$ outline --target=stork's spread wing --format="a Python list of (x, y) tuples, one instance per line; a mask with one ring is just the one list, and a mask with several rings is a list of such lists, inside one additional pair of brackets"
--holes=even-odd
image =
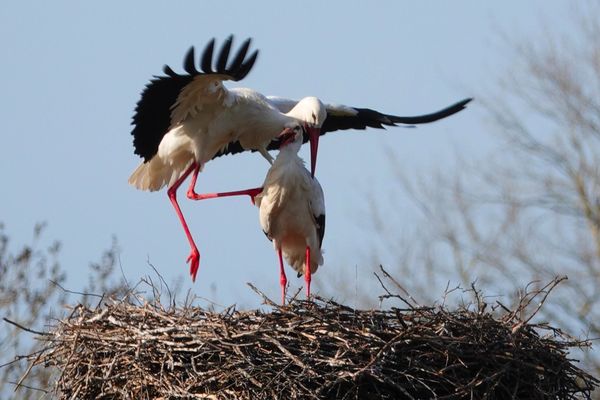
[(228, 80), (240, 81), (249, 73), (255, 62), (258, 54), (258, 49), (246, 57), (252, 39), (245, 40), (230, 63), (228, 63), (233, 36), (229, 36), (222, 46), (213, 69), (213, 56), (215, 40), (211, 40), (205, 48), (200, 60), (201, 71), (197, 70), (195, 65), (194, 48), (190, 48), (184, 60), (184, 70), (188, 73), (181, 75), (176, 73), (166, 64), (163, 69), (166, 76), (156, 77), (150, 81), (142, 93), (136, 107), (132, 122), (135, 153), (143, 157), (145, 161), (150, 160), (156, 153), (162, 138), (174, 124), (181, 122), (185, 117), (201, 112), (204, 105), (225, 100), (227, 92), (221, 81)]
[[(326, 104), (327, 116), (321, 128), (321, 136), (329, 132), (340, 130), (354, 129), (363, 130), (368, 127), (382, 129), (386, 126), (396, 126), (396, 124), (409, 124), (407, 125), (430, 123), (450, 116), (464, 109), (473, 98), (467, 98), (443, 109), (429, 114), (414, 116), (403, 116), (387, 115), (371, 109), (351, 107), (342, 105)], [(288, 111), (296, 105), (297, 101), (288, 99), (271, 96), (267, 99), (282, 112)], [(232, 142), (226, 150), (221, 155), (237, 152), (239, 146)], [(268, 150), (272, 150), (279, 149), (280, 145), (279, 139), (274, 139), (267, 147)], [(308, 134), (304, 133), (303, 144), (309, 140)]]
[(299, 101), (291, 99), (275, 96), (266, 96), (266, 97), (270, 104), (277, 108), (280, 112), (284, 113), (288, 113), (293, 107), (295, 107), (298, 102)]
[[(407, 124), (409, 125), (430, 123), (447, 117), (459, 112), (465, 108), (472, 98), (467, 98), (443, 109), (432, 113), (414, 116), (403, 116), (387, 115), (371, 109), (350, 107), (348, 106), (330, 104), (326, 105), (327, 111), (327, 117), (321, 128), (321, 136), (331, 131), (353, 129), (363, 130), (369, 127), (383, 129), (387, 126), (398, 126), (395, 124)], [(282, 113), (288, 113), (299, 101), (273, 96), (267, 96), (268, 101)], [(240, 153), (246, 150), (237, 141), (231, 143), (213, 157), (213, 159), (224, 155)], [(268, 150), (277, 150), (280, 146), (280, 140), (276, 137), (267, 147)], [(304, 133), (303, 144), (309, 140), (308, 134)]]
[(333, 131), (337, 130), (356, 129), (363, 130), (369, 127), (382, 129), (386, 126), (396, 126), (396, 124), (421, 124), (433, 122), (450, 116), (464, 109), (472, 99), (468, 98), (436, 112), (428, 114), (415, 116), (399, 116), (384, 114), (371, 109), (332, 105), (327, 105), (327, 117), (321, 128), (321, 135)]

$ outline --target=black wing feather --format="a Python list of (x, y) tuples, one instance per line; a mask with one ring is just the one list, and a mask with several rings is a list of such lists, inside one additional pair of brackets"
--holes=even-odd
[(178, 75), (167, 65), (164, 65), (163, 67), (163, 71), (166, 75), (170, 76), (174, 76)]
[(217, 63), (217, 67), (216, 67), (218, 71), (225, 71), (226, 69), (226, 65), (231, 47), (233, 39), (233, 35), (230, 35), (224, 43), (219, 54), (219, 57)]
[[(229, 68), (227, 66), (233, 36), (230, 36), (225, 42), (220, 51), (215, 72), (212, 67), (215, 39), (213, 38), (206, 46), (200, 60), (201, 71), (197, 70), (195, 64), (194, 47), (190, 48), (184, 58), (184, 70), (188, 73), (180, 75), (176, 73), (166, 64), (163, 68), (164, 76), (155, 77), (146, 85), (136, 106), (132, 122), (133, 128), (131, 134), (133, 135), (134, 153), (142, 157), (146, 163), (157, 153), (159, 144), (171, 125), (171, 110), (183, 88), (190, 83), (197, 75), (218, 74), (225, 75), (236, 81), (243, 79), (251, 70), (257, 58), (258, 50), (252, 53), (251, 57), (245, 58), (252, 39), (245, 40), (236, 54)], [(235, 144), (229, 146), (232, 154), (243, 150), (238, 142), (239, 150)]]
[(327, 132), (350, 129), (364, 130), (368, 127), (382, 129), (386, 126), (395, 126), (399, 123), (404, 124), (421, 124), (433, 122), (450, 116), (464, 109), (472, 99), (468, 98), (436, 112), (423, 115), (406, 117), (384, 114), (374, 110), (365, 108), (359, 108), (351, 107), (358, 112), (354, 115), (328, 115), (321, 129), (321, 135)]
[(464, 109), (465, 109), (467, 104), (473, 100), (473, 98), (467, 98), (436, 112), (419, 116), (405, 117), (387, 115), (394, 123), (415, 124), (419, 124), (430, 123), (447, 117), (459, 112)]
[[(231, 142), (223, 149), (216, 154), (213, 158), (214, 159), (222, 156), (227, 155), (237, 154), (245, 151), (247, 149), (244, 149), (241, 145), (239, 141), (234, 141), (236, 142)], [(252, 150), (252, 152), (256, 151), (257, 150)]]
[(205, 48), (202, 55), (201, 60), (201, 67), (204, 72), (208, 74), (208, 73), (212, 73), (212, 61), (215, 42), (215, 41), (214, 37)]
[[(344, 116), (328, 115), (321, 128), (321, 136), (331, 131), (352, 129), (363, 130), (368, 127), (382, 129), (386, 126), (396, 126), (397, 123), (412, 124), (420, 124), (433, 122), (452, 115), (464, 109), (473, 98), (468, 98), (436, 112), (418, 116), (403, 117), (383, 114), (374, 110), (363, 108), (353, 108), (359, 112), (353, 116)], [(246, 151), (238, 141), (230, 143), (212, 159), (225, 155), (231, 155)], [(281, 142), (277, 137), (269, 143), (266, 150), (279, 150)], [(303, 139), (303, 143), (308, 142), (309, 138), (308, 134), (304, 132)]]
[(253, 66), (257, 58), (258, 54), (258, 50), (255, 50), (246, 62), (242, 63), (242, 64), (239, 69), (235, 74), (235, 77), (237, 81), (242, 80), (249, 73)]
[(187, 74), (194, 75), (198, 74), (198, 71), (195, 66), (194, 48), (192, 45), (188, 51), (184, 59), (184, 70), (189, 73)]
[(229, 74), (231, 74), (231, 71), (236, 71), (239, 69), (243, 62), (246, 56), (248, 50), (251, 43), (251, 39), (249, 38), (243, 42), (234, 59), (231, 63), (229, 67), (226, 71)]
[(151, 80), (142, 93), (141, 98), (137, 104), (133, 118), (132, 123), (134, 127), (132, 131), (135, 154), (143, 157), (145, 162), (149, 161), (157, 152), (160, 142), (171, 124), (170, 109), (177, 99), (181, 90), (194, 78), (190, 76), (176, 76), (161, 77)]
[(321, 215), (315, 217), (315, 218), (317, 225), (317, 231), (319, 242), (319, 246), (322, 247), (322, 244), (325, 232), (325, 214), (321, 214)]

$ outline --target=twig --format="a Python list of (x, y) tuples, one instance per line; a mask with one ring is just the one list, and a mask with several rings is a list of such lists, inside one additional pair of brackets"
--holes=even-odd
[(410, 294), (402, 285), (398, 282), (384, 269), (382, 265), (380, 265), (380, 269), (386, 278), (390, 279), (406, 296), (418, 307), (422, 307), (421, 306)]
[[(412, 304), (401, 296), (397, 294), (393, 294), (385, 285), (382, 280), (376, 272), (373, 273), (379, 282), (382, 287), (386, 292), (387, 294), (378, 296), (380, 303), (384, 300), (387, 299), (392, 298), (396, 298), (400, 300), (404, 303), (410, 308), (413, 309), (415, 308), (413, 304)], [(381, 303), (380, 306), (381, 308)]]
[(17, 389), (18, 387), (22, 387), (31, 390), (39, 391), (44, 393), (45, 394), (49, 394), (50, 392), (50, 391), (40, 388), (31, 386), (16, 382), (12, 381), (14, 382), (9, 382), (10, 384), (17, 385)]
[(17, 383), (14, 390), (15, 392), (21, 387), (22, 383), (26, 378), (29, 374), (31, 370), (38, 362), (42, 356), (44, 352), (45, 351), (41, 351), (37, 356), (29, 365), (27, 369), (23, 375), (21, 377)]
[(252, 284), (252, 283), (248, 282), (246, 284), (256, 293), (264, 299), (265, 304), (275, 307), (280, 308), (280, 306), (269, 298), (261, 291), (257, 288)]
[(513, 334), (520, 330), (524, 325), (528, 324), (531, 319), (537, 314), (546, 300), (551, 291), (559, 284), (563, 281), (568, 279), (567, 276), (558, 277), (558, 276), (542, 288), (534, 293), (527, 302), (519, 307), (520, 308), (525, 309), (539, 294), (544, 293), (542, 298), (533, 311), (530, 316), (513, 327), (512, 332)]
[(52, 284), (58, 287), (63, 291), (66, 293), (79, 295), (84, 296), (92, 296), (101, 298), (104, 296), (102, 295), (91, 293), (87, 293), (75, 291), (70, 290), (65, 288), (57, 282), (53, 280), (49, 280)]
[(43, 336), (47, 336), (51, 334), (48, 334), (50, 333), (37, 331), (26, 327), (14, 321), (9, 320), (5, 317), (2, 317), (4, 321), (17, 327), (22, 330), (35, 334)]
[(164, 284), (167, 290), (169, 298), (169, 303), (170, 301), (170, 304), (173, 299), (173, 295), (171, 290), (169, 286), (163, 277), (160, 273), (150, 261), (148, 256), (147, 263), (153, 270), (157, 275), (162, 283)]

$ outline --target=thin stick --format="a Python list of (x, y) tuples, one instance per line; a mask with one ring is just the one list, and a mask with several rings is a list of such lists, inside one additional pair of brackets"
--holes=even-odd
[(31, 329), (24, 326), (14, 321), (9, 320), (5, 317), (2, 317), (4, 321), (17, 327), (22, 330), (35, 334), (45, 336), (49, 336), (50, 334), (46, 332), (42, 332)]
[(421, 306), (400, 283), (395, 280), (383, 267), (384, 266), (380, 265), (380, 269), (386, 278), (390, 279), (407, 297), (418, 307), (422, 307)]
[(57, 282), (53, 280), (49, 280), (52, 284), (58, 287), (65, 292), (71, 294), (75, 294), (83, 296), (93, 296), (101, 298), (104, 296), (102, 295), (91, 293), (87, 293), (75, 291), (70, 290), (65, 288)]
[(253, 284), (249, 282), (245, 283), (256, 293), (262, 297), (265, 303), (266, 304), (279, 308), (280, 308), (280, 305), (279, 305), (266, 296), (265, 294), (253, 285)]

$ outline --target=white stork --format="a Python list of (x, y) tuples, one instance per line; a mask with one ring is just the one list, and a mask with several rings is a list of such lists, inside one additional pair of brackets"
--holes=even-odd
[(231, 61), (229, 58), (233, 37), (231, 36), (225, 41), (213, 64), (214, 38), (208, 43), (200, 59), (201, 72), (195, 67), (194, 47), (190, 48), (184, 60), (185, 74), (177, 74), (168, 65), (163, 68), (165, 75), (156, 77), (148, 83), (139, 100), (132, 121), (135, 153), (144, 159), (130, 177), (128, 182), (140, 190), (156, 191), (168, 185), (168, 194), (183, 227), (191, 248), (188, 260), (193, 281), (199, 266), (200, 255), (176, 199), (176, 191), (188, 176), (193, 174), (186, 197), (194, 200), (237, 195), (249, 195), (252, 199), (261, 188), (222, 193), (196, 194), (195, 187), (198, 174), (205, 163), (219, 156), (250, 150), (260, 152), (271, 164), (272, 158), (267, 151), (279, 148), (281, 142), (277, 137), (287, 128), (304, 128), (303, 142), (311, 141), (311, 173), (314, 177), (319, 136), (327, 132), (342, 129), (382, 128), (386, 125), (429, 123), (461, 111), (471, 99), (464, 100), (432, 114), (410, 117), (389, 116), (370, 109), (324, 104), (316, 97), (307, 97), (299, 101), (275, 97), (267, 97), (251, 89), (239, 88), (227, 89), (222, 82), (227, 80), (240, 81), (251, 71), (258, 54), (258, 49), (247, 56), (250, 45), (250, 38), (244, 41)]
[(286, 260), (297, 272), (305, 276), (307, 298), (310, 297), (311, 276), (323, 262), (321, 247), (325, 229), (325, 209), (323, 192), (319, 183), (304, 166), (304, 162), (297, 154), (303, 142), (302, 128), (287, 129), (280, 137), (280, 152), (268, 172), (265, 179), (262, 192), (255, 197), (255, 203), (260, 209), (259, 215), (262, 228), (266, 236), (272, 241), (279, 258), (282, 304), (284, 304), (287, 281), (283, 266), (282, 253)]

